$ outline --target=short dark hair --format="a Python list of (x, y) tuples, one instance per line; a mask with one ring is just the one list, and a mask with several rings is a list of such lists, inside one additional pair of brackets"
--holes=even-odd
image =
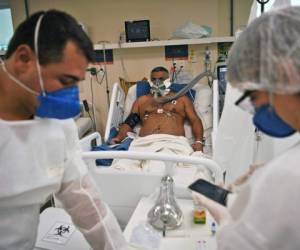
[(165, 68), (161, 66), (157, 67), (156, 66), (153, 70), (152, 68), (151, 74), (157, 72), (164, 72), (169, 74), (169, 71)]
[(19, 25), (9, 43), (5, 58), (9, 58), (13, 54), (20, 45), (25, 44), (29, 46), (34, 52), (34, 35), (35, 27), (40, 15), (44, 14), (40, 27), (38, 40), (39, 54), (39, 59), (41, 66), (53, 62), (61, 62), (63, 55), (63, 51), (68, 41), (74, 42), (82, 52), (89, 62), (93, 61), (93, 45), (90, 39), (76, 20), (68, 14), (64, 12), (56, 10), (50, 10), (46, 12), (42, 11), (38, 12), (32, 15)]

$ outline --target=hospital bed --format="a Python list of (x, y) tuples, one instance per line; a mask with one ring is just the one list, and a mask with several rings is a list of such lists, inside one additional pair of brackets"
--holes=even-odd
[[(210, 170), (216, 182), (222, 181), (222, 175), (220, 167), (213, 161), (209, 159), (190, 156), (180, 156), (158, 153), (141, 152), (137, 155), (136, 152), (124, 151), (120, 152), (116, 151), (90, 151), (89, 148), (93, 139), (101, 138), (97, 132), (89, 136), (90, 141), (85, 139), (81, 143), (84, 150), (83, 154), (83, 158), (86, 162), (90, 173), (95, 180), (103, 199), (110, 207), (116, 216), (122, 228), (124, 228), (129, 220), (134, 210), (140, 199), (144, 196), (148, 196), (158, 191), (161, 179), (165, 174), (173, 175), (175, 186), (174, 188), (176, 197), (190, 199), (190, 194), (187, 189), (187, 185), (193, 181), (195, 172), (186, 171), (186, 169), (180, 169), (177, 176), (172, 165), (179, 162), (204, 166)], [(131, 170), (122, 171), (112, 168), (97, 167), (95, 164), (95, 159), (108, 159), (125, 158), (139, 160), (157, 160), (165, 162), (165, 170), (159, 173), (155, 173)]]
[[(159, 189), (161, 178), (166, 174), (174, 175), (175, 193), (178, 198), (190, 198), (190, 194), (187, 189), (187, 185), (195, 179), (195, 169), (177, 169), (180, 173), (175, 173), (173, 165), (179, 162), (205, 166), (212, 172), (216, 181), (221, 181), (221, 171), (218, 165), (213, 161), (209, 159), (189, 156), (180, 156), (168, 155), (160, 153), (151, 153), (145, 152), (138, 154), (128, 151), (119, 151), (91, 152), (92, 141), (96, 139), (98, 145), (102, 142), (100, 134), (96, 132), (80, 140), (83, 153), (83, 157), (87, 163), (90, 173), (94, 178), (98, 186), (103, 198), (108, 204), (116, 216), (122, 228), (124, 228), (133, 212), (140, 199), (144, 196), (149, 196)], [(119, 84), (115, 83), (112, 91), (111, 102), (104, 139), (104, 142), (108, 140), (111, 128), (119, 125), (130, 111), (133, 102), (135, 98), (135, 86), (131, 87), (125, 102), (125, 95)], [(165, 162), (165, 171), (157, 172), (145, 172), (138, 170), (128, 170), (124, 171), (105, 167), (96, 167), (95, 163), (95, 159), (107, 159), (110, 158), (114, 159), (119, 158), (124, 158), (142, 160), (157, 160)], [(210, 87), (200, 86), (196, 94), (194, 103), (195, 108), (203, 123), (204, 129), (204, 133), (207, 137), (206, 140), (209, 146), (206, 148), (206, 152), (211, 153), (211, 141), (210, 136), (212, 129), (212, 119), (211, 92)], [(186, 134), (189, 140), (193, 141), (191, 129), (187, 123), (185, 125)]]

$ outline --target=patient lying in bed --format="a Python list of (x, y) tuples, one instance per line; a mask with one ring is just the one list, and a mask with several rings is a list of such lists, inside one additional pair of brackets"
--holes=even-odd
[[(134, 103), (130, 114), (125, 121), (120, 127), (119, 132), (112, 140), (113, 144), (121, 141), (127, 136), (128, 132), (132, 132), (134, 127), (138, 124), (142, 125), (139, 134), (139, 136), (130, 144), (129, 151), (160, 152), (181, 155), (201, 154), (203, 147), (203, 128), (202, 123), (195, 110), (192, 102), (186, 95), (167, 103), (162, 104), (155, 101), (155, 97), (164, 95), (168, 96), (176, 94), (168, 90), (168, 86), (163, 86), (162, 82), (168, 78), (168, 71), (161, 67), (152, 70), (151, 75), (151, 94), (145, 95), (138, 98)], [(121, 160), (114, 160), (113, 167), (123, 169), (134, 168), (138, 167), (144, 169), (148, 169), (151, 167), (152, 171), (156, 168), (160, 168), (159, 164), (147, 161), (136, 161), (123, 159)], [(185, 119), (189, 120), (195, 140), (191, 146), (185, 137), (184, 126)]]

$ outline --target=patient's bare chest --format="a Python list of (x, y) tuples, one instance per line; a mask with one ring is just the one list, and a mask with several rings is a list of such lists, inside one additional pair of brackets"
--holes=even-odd
[(142, 114), (143, 116), (147, 115), (156, 114), (166, 114), (171, 116), (172, 115), (180, 115), (184, 117), (185, 116), (184, 112), (184, 108), (182, 103), (175, 100), (171, 102), (163, 104), (158, 103), (152, 100), (145, 104), (142, 110)]

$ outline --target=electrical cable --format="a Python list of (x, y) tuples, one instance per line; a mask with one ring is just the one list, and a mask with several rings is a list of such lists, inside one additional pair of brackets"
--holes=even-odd
[(29, 9), (28, 0), (24, 0), (25, 14), (27, 19), (29, 16)]
[[(92, 68), (88, 68), (86, 71), (90, 72), (91, 76), (95, 76), (96, 80), (96, 82), (100, 85), (102, 84), (104, 77), (104, 76), (106, 73), (101, 67), (98, 71), (95, 67), (90, 67)], [(99, 82), (98, 75), (99, 72), (103, 72), (103, 75), (100, 81)]]
[(94, 120), (94, 124), (95, 132), (97, 128), (96, 123), (96, 117), (95, 112), (94, 99), (93, 86), (92, 82), (93, 84), (93, 78), (94, 77), (90, 76), (90, 84), (91, 94), (92, 108)]
[[(211, 52), (210, 52), (208, 47), (206, 47), (205, 54), (205, 59), (204, 64), (206, 73), (207, 72), (211, 72)], [(209, 76), (207, 76), (207, 81), (210, 88), (212, 88), (212, 80), (211, 82)]]
[[(96, 78), (96, 82), (100, 85), (101, 85), (104, 79), (104, 77), (106, 73), (103, 69), (100, 69), (95, 76)], [(100, 81), (99, 81), (98, 77), (98, 73), (102, 71), (103, 73), (103, 75)]]
[(178, 75), (182, 72), (183, 66), (181, 65), (179, 69), (175, 74), (175, 79), (177, 80), (178, 79)]
[(120, 33), (118, 45), (119, 47), (119, 54), (122, 70), (124, 79), (128, 81), (130, 81), (129, 76), (126, 69), (124, 62), (124, 60), (122, 54), (121, 46), (122, 42), (121, 34)]
[(91, 115), (89, 110), (89, 106), (87, 100), (83, 100), (83, 103), (85, 111), (87, 112), (92, 122), (93, 128), (94, 133), (96, 131), (95, 122)]
[(172, 65), (172, 70), (171, 83), (175, 83), (176, 77), (176, 64), (174, 60), (174, 58), (172, 60), (173, 62), (172, 63), (173, 67)]
[[(96, 115), (94, 102), (94, 98), (93, 81), (94, 76), (96, 81), (99, 85), (101, 85), (104, 79), (106, 72), (101, 68), (98, 70), (94, 67), (91, 68), (88, 68), (87, 71), (90, 72), (90, 88), (91, 92), (92, 110), (93, 116), (89, 111), (89, 109), (87, 101), (83, 103), (86, 111), (88, 114), (91, 120), (92, 120), (94, 132), (97, 128), (96, 123), (97, 125), (96, 119)], [(99, 72), (103, 72), (103, 75), (100, 81), (99, 82), (98, 74)]]
[(106, 62), (106, 57), (105, 42), (102, 43), (103, 49), (103, 58), (104, 62), (105, 78), (106, 85), (105, 88), (106, 86), (107, 102), (107, 108), (109, 109), (110, 104), (109, 89), (108, 83), (107, 70), (106, 64), (107, 60)]

